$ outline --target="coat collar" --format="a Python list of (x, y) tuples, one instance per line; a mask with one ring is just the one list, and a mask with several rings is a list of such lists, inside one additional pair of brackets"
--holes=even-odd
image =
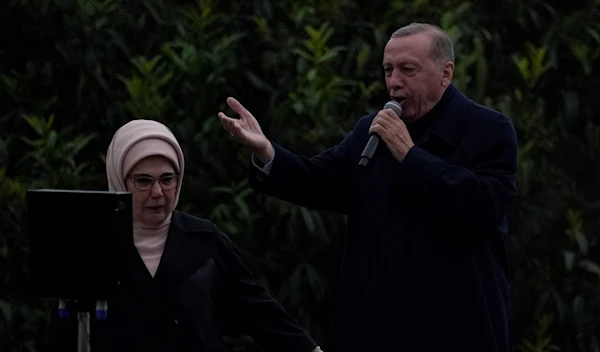
[(133, 289), (140, 292), (140, 297), (144, 297), (151, 306), (165, 299), (163, 295), (175, 292), (180, 285), (212, 257), (212, 246), (206, 241), (211, 241), (211, 236), (202, 236), (202, 232), (213, 232), (209, 223), (187, 215), (174, 210), (165, 246), (158, 268), (153, 279), (137, 251), (133, 246), (133, 274), (132, 281)]
[(214, 253), (212, 243), (214, 237), (208, 234), (215, 231), (209, 222), (208, 222), (174, 210), (164, 251), (154, 278), (150, 274), (133, 244), (133, 274), (131, 280), (131, 289), (135, 296), (149, 308), (154, 310), (160, 315), (177, 324), (177, 318), (168, 307), (172, 303), (171, 299), (175, 298), (182, 304), (192, 320), (196, 323), (198, 335), (202, 344), (206, 343), (207, 339), (202, 326), (197, 324), (198, 317), (193, 314), (198, 312), (189, 311), (189, 302), (182, 301), (186, 293), (182, 288), (184, 283), (199, 270), (209, 264)]
[(416, 144), (420, 144), (427, 143), (431, 134), (452, 146), (456, 146), (460, 139), (464, 125), (466, 114), (466, 108), (473, 102), (468, 98), (457, 88), (452, 83), (447, 89), (439, 103), (432, 110), (437, 116), (431, 125)]
[(203, 221), (178, 211), (174, 211), (168, 237), (166, 241), (165, 248), (156, 273), (154, 279), (162, 286), (169, 289), (174, 289), (190, 276), (212, 256), (211, 248), (202, 238), (201, 233), (213, 232), (208, 222)]

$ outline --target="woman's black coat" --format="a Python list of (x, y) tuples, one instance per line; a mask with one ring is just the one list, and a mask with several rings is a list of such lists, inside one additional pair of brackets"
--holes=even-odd
[[(211, 352), (221, 350), (222, 336), (231, 327), (232, 331), (249, 333), (264, 351), (310, 352), (317, 344), (265, 289), (252, 281), (251, 274), (242, 261), (239, 251), (227, 236), (211, 222), (175, 210), (172, 220), (163, 255), (154, 278), (150, 275), (136, 249), (132, 245), (133, 274), (128, 282), (121, 282), (117, 298), (109, 301), (107, 318), (103, 321), (96, 320), (93, 313), (91, 320), (90, 342), (92, 352), (135, 351), (180, 351)], [(60, 320), (55, 306), (50, 319), (45, 351), (77, 351), (77, 316), (73, 313), (68, 321)]]

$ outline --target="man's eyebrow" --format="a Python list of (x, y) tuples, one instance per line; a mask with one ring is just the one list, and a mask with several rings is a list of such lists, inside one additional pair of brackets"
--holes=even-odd
[(404, 60), (394, 63), (387, 61), (385, 61), (381, 64), (384, 66), (396, 66), (415, 65), (420, 65), (419, 61), (411, 59), (404, 59)]

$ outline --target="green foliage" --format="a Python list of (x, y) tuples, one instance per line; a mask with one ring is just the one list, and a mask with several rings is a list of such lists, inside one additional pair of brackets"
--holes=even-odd
[[(455, 84), (469, 96), (512, 117), (519, 135), (519, 195), (511, 215), (510, 255), (512, 271), (512, 338), (515, 351), (599, 352), (600, 322), (600, 123), (599, 118), (600, 2), (588, 1), (580, 5), (547, 1), (403, 1), (332, 0), (328, 1), (169, 1), (11, 0), (0, 18), (4, 27), (0, 60), (0, 351), (37, 351), (43, 339), (48, 307), (45, 301), (29, 299), (20, 292), (27, 280), (27, 227), (25, 192), (30, 188), (105, 189), (104, 153), (114, 131), (129, 119), (144, 118), (165, 122), (176, 134), (186, 154), (186, 174), (179, 208), (211, 219), (224, 229), (241, 249), (257, 280), (268, 288), (320, 343), (325, 339), (345, 224), (343, 216), (305, 209), (252, 192), (245, 179), (250, 154), (227, 138), (217, 118), (227, 96), (235, 96), (254, 113), (269, 138), (303, 155), (312, 155), (341, 140), (360, 116), (379, 108), (387, 99), (381, 66), (383, 48), (391, 32), (410, 21), (427, 21), (440, 25), (454, 40), (456, 57)], [(226, 338), (226, 351), (252, 351), (257, 349), (246, 335)]]
[(518, 347), (518, 352), (550, 352), (554, 351), (559, 350), (556, 346), (552, 345), (549, 335), (548, 331), (551, 326), (553, 319), (551, 315), (547, 314), (539, 318), (538, 324), (533, 330), (531, 338), (524, 338), (522, 343)]
[(23, 116), (29, 126), (35, 131), (36, 139), (21, 138), (31, 150), (15, 165), (27, 167), (27, 172), (32, 181), (29, 187), (42, 188), (68, 188), (81, 189), (84, 185), (81, 176), (90, 163), (76, 160), (78, 155), (96, 135), (92, 134), (87, 136), (81, 135), (74, 136), (70, 133), (71, 127), (59, 132), (54, 129), (54, 116), (52, 115), (46, 120), (36, 116)]

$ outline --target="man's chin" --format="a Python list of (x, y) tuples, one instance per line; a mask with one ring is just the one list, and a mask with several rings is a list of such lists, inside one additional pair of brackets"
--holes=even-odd
[(410, 123), (418, 120), (419, 118), (412, 104), (405, 102), (403, 105), (403, 112), (401, 118), (405, 123)]

